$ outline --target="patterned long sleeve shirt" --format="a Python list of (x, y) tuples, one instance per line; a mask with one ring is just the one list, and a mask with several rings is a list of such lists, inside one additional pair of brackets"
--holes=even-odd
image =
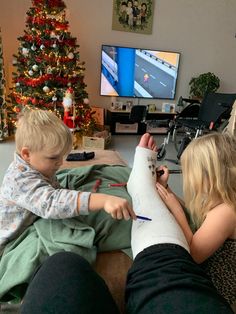
[(0, 255), (8, 242), (16, 238), (39, 217), (47, 219), (60, 219), (78, 216), (78, 198), (80, 194), (80, 205), (79, 212), (84, 214), (88, 213), (88, 205), (90, 192), (81, 192), (73, 190), (63, 189), (60, 187), (59, 183), (55, 177), (49, 180), (36, 170), (31, 168), (27, 163), (16, 154), (14, 160), (9, 167), (4, 177), (2, 185), (0, 189)]

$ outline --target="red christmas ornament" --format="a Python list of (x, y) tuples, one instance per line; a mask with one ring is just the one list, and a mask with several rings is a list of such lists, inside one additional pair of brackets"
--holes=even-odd
[(38, 103), (37, 99), (35, 98), (32, 99), (32, 104), (35, 105)]
[(15, 112), (19, 113), (21, 110), (19, 107), (16, 107), (14, 108)]

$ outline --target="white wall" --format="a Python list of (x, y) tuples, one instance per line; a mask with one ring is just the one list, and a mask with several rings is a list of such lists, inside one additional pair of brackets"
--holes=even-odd
[[(64, 0), (68, 10), (68, 19), (72, 36), (77, 37), (77, 42), (80, 46), (81, 61), (85, 61), (85, 77), (91, 105), (97, 106), (108, 107), (111, 101), (109, 97), (99, 97), (100, 67), (100, 50), (101, 44), (111, 44), (173, 51), (177, 51), (181, 53), (179, 77), (175, 102), (180, 95), (187, 97), (189, 93), (188, 83), (192, 76), (196, 76), (201, 73), (210, 71), (215, 73), (221, 80), (220, 92), (236, 93), (236, 35), (236, 0), (154, 0), (155, 4), (153, 27), (152, 35), (145, 35), (127, 32), (115, 31), (111, 30), (112, 20), (112, 0)], [(4, 55), (8, 83), (11, 79), (12, 65), (12, 55), (17, 52), (19, 44), (17, 37), (21, 36), (25, 27), (26, 12), (31, 5), (31, 0), (0, 0), (0, 26), (2, 30)], [(145, 103), (162, 103), (162, 100), (150, 100)]]

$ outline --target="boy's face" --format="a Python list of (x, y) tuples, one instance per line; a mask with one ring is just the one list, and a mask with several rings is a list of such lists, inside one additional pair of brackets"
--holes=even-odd
[(25, 152), (21, 153), (21, 157), (35, 169), (45, 176), (45, 177), (50, 178), (54, 176), (56, 172), (62, 164), (63, 162), (63, 155), (60, 153), (45, 152), (43, 151), (35, 152), (31, 152), (28, 150), (29, 151), (25, 153)]

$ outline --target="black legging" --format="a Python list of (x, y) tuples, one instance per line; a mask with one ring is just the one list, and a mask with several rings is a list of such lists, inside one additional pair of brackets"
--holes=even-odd
[(120, 313), (103, 279), (96, 273), (85, 259), (76, 254), (68, 252), (60, 252), (48, 258), (38, 270), (32, 280), (25, 295), (20, 311), (23, 314), (44, 314), (48, 313), (53, 314), (79, 314), (77, 313), (86, 314), (98, 313), (101, 314), (113, 314)]
[(180, 246), (173, 244), (159, 244), (147, 248), (137, 255), (133, 264), (128, 274), (126, 289), (126, 314), (170, 314), (174, 313), (183, 314), (226, 314), (233, 313), (229, 305), (218, 293), (210, 280), (200, 266), (194, 262), (192, 258), (188, 252)]
[[(158, 244), (150, 247), (138, 254), (128, 274), (126, 292), (126, 314), (170, 314), (174, 313), (181, 314), (228, 314), (233, 313), (226, 301), (219, 295), (209, 279), (199, 265), (194, 262), (186, 250), (177, 245), (169, 244)], [(117, 314), (119, 311), (105, 283), (85, 259), (73, 253), (64, 252), (55, 254), (46, 260), (36, 273), (31, 282), (24, 298), (20, 313), (25, 314), (75, 314)]]

